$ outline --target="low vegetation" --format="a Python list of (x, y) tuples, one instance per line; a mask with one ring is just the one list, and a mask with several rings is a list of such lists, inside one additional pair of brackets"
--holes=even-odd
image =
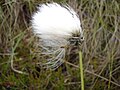
[[(2, 0), (0, 2), (0, 90), (8, 90), (6, 89), (15, 90), (71, 90), (80, 90), (81, 86), (79, 63), (78, 64), (79, 60), (73, 60), (76, 58), (72, 57), (72, 62), (65, 62), (65, 68), (61, 67), (55, 71), (45, 70), (36, 65), (36, 62), (39, 61), (42, 56), (40, 54), (40, 48), (36, 44), (37, 39), (36, 38), (31, 31), (31, 25), (30, 21), (32, 13), (36, 11), (36, 6), (41, 3), (47, 2), (52, 0)], [(74, 8), (79, 15), (82, 23), (82, 27), (84, 31), (85, 40), (81, 46), (83, 64), (84, 72), (84, 76), (85, 90), (119, 90), (120, 86), (120, 1), (118, 0), (54, 0), (52, 1), (58, 2), (67, 3)], [(25, 73), (19, 74), (14, 70), (19, 70)]]

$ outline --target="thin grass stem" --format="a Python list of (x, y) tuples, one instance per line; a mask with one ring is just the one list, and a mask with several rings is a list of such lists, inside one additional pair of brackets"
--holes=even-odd
[(82, 53), (83, 52), (79, 51), (79, 62), (80, 66), (78, 67), (80, 67), (80, 71), (81, 81), (81, 90), (84, 90), (84, 79), (83, 68), (82, 57)]

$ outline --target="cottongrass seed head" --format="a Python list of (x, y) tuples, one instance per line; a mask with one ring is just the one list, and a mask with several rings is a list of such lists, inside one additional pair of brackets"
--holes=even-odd
[(45, 4), (40, 4), (38, 8), (37, 12), (35, 12), (32, 16), (32, 21), (31, 19), (33, 33), (38, 37), (40, 38), (39, 41), (39, 45), (42, 49), (42, 55), (47, 55), (48, 57), (42, 61), (40, 59), (40, 65), (45, 68), (54, 70), (58, 68), (60, 65), (64, 63), (65, 56), (66, 50), (66, 48), (64, 47), (71, 45), (71, 44), (76, 45), (76, 43), (81, 43), (82, 40), (83, 42), (83, 32), (81, 27), (81, 23), (79, 18), (75, 11), (68, 5), (53, 3), (47, 3)]

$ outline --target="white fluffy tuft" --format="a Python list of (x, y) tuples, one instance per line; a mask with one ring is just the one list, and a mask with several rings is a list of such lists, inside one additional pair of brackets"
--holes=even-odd
[(72, 33), (76, 32), (80, 32), (77, 34), (82, 34), (81, 24), (79, 19), (77, 15), (73, 9), (69, 6), (64, 5), (60, 5), (56, 3), (53, 3), (49, 4), (43, 4), (38, 7), (38, 11), (37, 12), (33, 14), (31, 22), (32, 24), (34, 34), (41, 38), (40, 40), (40, 44), (39, 44), (42, 48), (42, 54), (51, 56), (53, 57), (47, 58), (46, 59), (46, 63), (42, 63), (41, 65), (46, 68), (50, 68), (54, 70), (55, 69), (59, 67), (64, 61), (64, 60), (66, 49), (64, 48), (63, 47), (69, 44), (68, 40), (72, 35)]
[(46, 36), (44, 37), (44, 35), (58, 35), (60, 36), (71, 35), (71, 33), (75, 31), (79, 31), (82, 32), (81, 28), (81, 24), (79, 19), (77, 15), (74, 11), (73, 9), (68, 6), (62, 5), (60, 5), (56, 3), (52, 3), (48, 4), (43, 4), (38, 7), (38, 11), (37, 12), (33, 14), (32, 19), (32, 24), (34, 33), (37, 34), (41, 35), (41, 39), (43, 37), (44, 39)]

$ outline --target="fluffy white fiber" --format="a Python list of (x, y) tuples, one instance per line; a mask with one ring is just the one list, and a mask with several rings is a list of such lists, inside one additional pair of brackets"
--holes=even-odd
[(46, 3), (48, 4), (43, 4), (39, 5), (38, 10), (38, 11), (33, 14), (31, 22), (32, 23), (33, 33), (39, 37), (41, 38), (40, 41), (40, 46), (44, 49), (43, 52), (43, 53), (48, 55), (51, 54), (54, 56), (51, 58), (47, 58), (47, 62), (42, 64), (42, 65), (46, 65), (47, 68), (51, 68), (55, 69), (61, 65), (64, 61), (65, 52), (65, 48), (60, 48), (63, 46), (69, 45), (67, 44), (69, 43), (68, 40), (71, 36), (72, 38), (72, 33), (76, 32), (80, 32), (82, 34), (81, 24), (77, 14), (76, 13), (70, 6), (66, 5), (60, 5), (56, 3)]
[(71, 35), (71, 32), (78, 30), (80, 30), (81, 33), (81, 24), (79, 19), (77, 15), (73, 10), (73, 9), (67, 6), (62, 6), (56, 3), (52, 3), (50, 4), (43, 4), (38, 7), (38, 11), (35, 13), (34, 14), (32, 17), (32, 21), (33, 29), (34, 33), (39, 34), (45, 35), (52, 34), (65, 36), (66, 35)]

